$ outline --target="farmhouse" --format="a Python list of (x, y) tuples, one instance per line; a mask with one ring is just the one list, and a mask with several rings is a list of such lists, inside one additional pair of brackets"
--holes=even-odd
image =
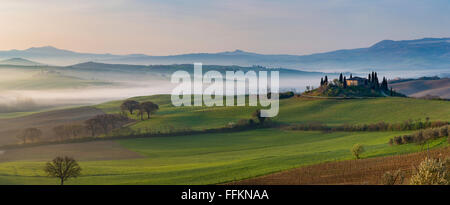
[(346, 80), (347, 84), (347, 86), (353, 86), (364, 85), (366, 80), (368, 79), (364, 78), (358, 77), (353, 77), (351, 78), (350, 78)]

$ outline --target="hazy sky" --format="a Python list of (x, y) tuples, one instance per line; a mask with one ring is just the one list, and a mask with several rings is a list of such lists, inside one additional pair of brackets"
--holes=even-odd
[(280, 0), (276, 1), (262, 0), (183, 0), (78, 0), (74, 1), (58, 0), (0, 0), (0, 50), (17, 49), (25, 49), (30, 47), (51, 45), (60, 48), (84, 52), (124, 54), (135, 53), (143, 53), (153, 55), (163, 55), (196, 52), (216, 52), (239, 49), (260, 53), (307, 54), (345, 48), (365, 47), (384, 39), (396, 40), (429, 37), (450, 37), (450, 2), (446, 0), (319, 0), (310, 1), (296, 0)]

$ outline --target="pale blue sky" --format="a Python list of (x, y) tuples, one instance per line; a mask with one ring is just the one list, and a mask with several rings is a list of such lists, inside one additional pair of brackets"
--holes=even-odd
[(23, 49), (33, 46), (51, 45), (57, 47), (83, 52), (128, 54), (129, 53), (143, 53), (153, 55), (164, 55), (197, 52), (216, 52), (239, 49), (254, 52), (272, 54), (306, 54), (346, 48), (366, 47), (385, 39), (397, 40), (430, 37), (450, 37), (450, 2), (446, 0), (324, 0), (308, 1), (280, 0), (276, 1), (262, 0), (238, 0), (234, 1), (220, 0), (98, 0), (94, 2), (90, 0), (67, 1), (55, 0), (0, 0), (0, 49)]

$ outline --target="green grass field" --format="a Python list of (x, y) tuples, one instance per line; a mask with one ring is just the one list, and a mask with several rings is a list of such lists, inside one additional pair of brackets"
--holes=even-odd
[[(82, 161), (83, 176), (68, 182), (68, 184), (212, 184), (247, 178), (305, 165), (328, 161), (351, 159), (350, 148), (355, 143), (363, 143), (367, 150), (361, 157), (372, 157), (411, 152), (420, 150), (420, 146), (414, 145), (389, 146), (386, 142), (391, 137), (402, 133), (397, 132), (349, 133), (342, 132), (325, 134), (320, 132), (288, 131), (282, 131), (275, 129), (264, 129), (230, 134), (209, 134), (179, 137), (165, 137), (141, 139), (122, 140), (118, 142), (125, 147), (143, 154), (146, 158), (127, 160), (95, 161)], [(43, 170), (44, 162), (34, 162), (21, 161), (0, 163), (0, 184), (57, 184), (57, 180), (45, 177)], [(446, 146), (445, 140), (438, 140), (430, 143), (431, 147)]]
[[(391, 146), (387, 143), (391, 137), (409, 132), (343, 132), (325, 133), (314, 131), (289, 131), (272, 128), (232, 133), (191, 135), (187, 136), (162, 137), (121, 140), (116, 141), (126, 148), (139, 153), (145, 158), (123, 160), (89, 161), (80, 162), (83, 169), (81, 177), (70, 181), (66, 184), (215, 184), (253, 177), (301, 166), (329, 161), (352, 159), (350, 148), (357, 143), (363, 144), (367, 150), (361, 157), (375, 157), (420, 151), (421, 147), (414, 144)], [(406, 120), (430, 117), (431, 120), (450, 120), (450, 103), (445, 101), (432, 101), (403, 98), (390, 98), (351, 100), (315, 100), (300, 98), (289, 98), (281, 101), (280, 114), (275, 120), (283, 123), (322, 122), (332, 125), (347, 123), (400, 122)], [(150, 100), (160, 105), (160, 111), (149, 120), (141, 121), (131, 126), (135, 129), (144, 128), (157, 128), (165, 126), (186, 127), (197, 129), (220, 127), (243, 118), (250, 118), (255, 107), (218, 107), (214, 108), (198, 107), (185, 107), (179, 108), (171, 106), (169, 95), (159, 95), (156, 96), (134, 98), (140, 101)], [(44, 161), (15, 161), (0, 163), (0, 184), (58, 184), (57, 180), (46, 177), (43, 171)], [(95, 106), (106, 112), (111, 113), (117, 112), (121, 101), (115, 101)], [(430, 148), (447, 146), (446, 138), (430, 142)]]
[[(384, 121), (392, 123), (405, 121), (410, 119), (414, 120), (419, 119), (425, 120), (428, 116), (433, 121), (439, 120), (446, 121), (450, 119), (450, 102), (446, 101), (437, 101), (423, 100), (408, 98), (393, 98), (359, 99), (344, 100), (326, 99), (289, 98), (280, 101), (280, 111), (278, 116), (274, 120), (281, 123), (297, 123), (320, 122), (331, 125), (373, 123)], [(153, 116), (151, 120), (140, 121), (132, 126), (132, 128), (139, 129), (156, 129), (168, 126), (179, 128), (201, 129), (223, 127), (232, 122), (236, 122), (240, 119), (251, 118), (252, 113), (258, 108), (254, 107), (172, 107), (169, 95), (156, 95), (156, 96), (132, 98), (138, 101), (152, 101), (160, 105), (160, 109), (157, 114)], [(112, 113), (119, 112), (119, 108), (121, 101), (115, 101), (95, 106), (105, 112)]]

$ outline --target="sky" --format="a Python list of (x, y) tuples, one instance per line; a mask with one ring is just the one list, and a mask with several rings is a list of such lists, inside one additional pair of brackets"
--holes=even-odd
[(59, 0), (0, 0), (0, 50), (21, 49), (50, 45), (59, 48), (82, 52), (124, 54), (172, 55), (188, 53), (232, 51), (237, 49), (266, 54), (295, 54), (299, 55), (343, 49), (366, 47), (385, 39), (404, 40), (428, 37), (450, 37), (450, 2), (446, 0), (319, 0), (312, 1), (300, 0), (160, 0), (79, 0), (75, 1)]

